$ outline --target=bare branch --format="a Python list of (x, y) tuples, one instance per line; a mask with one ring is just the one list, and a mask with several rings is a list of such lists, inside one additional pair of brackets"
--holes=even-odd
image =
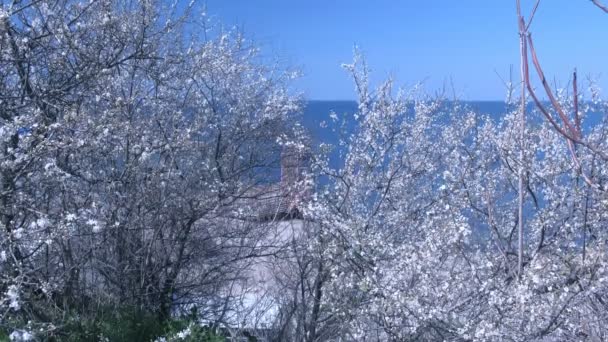
[(537, 0), (531, 14), (527, 24), (525, 28), (526, 33), (529, 29), (530, 25), (531, 25), (538, 8), (540, 3), (540, 0)]
[(608, 6), (605, 5), (598, 0), (591, 0), (592, 3), (603, 11), (607, 13), (608, 13)]
[(532, 37), (530, 33), (528, 33), (528, 40), (532, 61), (543, 86), (548, 97), (551, 103), (564, 123), (570, 134), (576, 137), (576, 139), (580, 139), (576, 129), (565, 114), (561, 106), (553, 94), (553, 91), (549, 85), (546, 79), (537, 56), (536, 51), (534, 47)]
[(573, 99), (574, 109), (575, 125), (578, 135), (578, 136), (582, 136), (581, 124), (580, 113), (579, 115), (578, 94), (577, 75), (576, 68), (573, 73)]

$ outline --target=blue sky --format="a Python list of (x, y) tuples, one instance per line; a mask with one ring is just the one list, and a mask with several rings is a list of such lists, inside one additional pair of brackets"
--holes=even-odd
[[(294, 1), (282, 0), (207, 0), (207, 13), (227, 26), (238, 26), (261, 47), (265, 56), (278, 56), (285, 64), (301, 69), (304, 75), (295, 85), (310, 99), (354, 99), (353, 84), (339, 64), (352, 61), (353, 45), (358, 45), (365, 54), (376, 81), (393, 74), (399, 84), (405, 88), (423, 80), (427, 90), (433, 92), (452, 80), (459, 98), (473, 100), (504, 100), (505, 89), (495, 71), (508, 78), (510, 64), (514, 66), (514, 77), (518, 80), (519, 50), (514, 0), (409, 0), (405, 1), (389, 0), (364, 1), (328, 0)], [(608, 75), (603, 75), (608, 65), (608, 15), (595, 8), (589, 0), (543, 0), (531, 30), (535, 39), (535, 44), (547, 77), (565, 84), (575, 66), (581, 76), (589, 74), (600, 79), (600, 83), (608, 92)], [(522, 0), (526, 8), (532, 7), (532, 0)]]

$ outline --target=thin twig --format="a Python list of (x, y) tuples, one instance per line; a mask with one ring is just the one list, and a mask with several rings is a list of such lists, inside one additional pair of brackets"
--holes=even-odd
[[(558, 132), (566, 138), (569, 142), (579, 144), (586, 147), (593, 152), (598, 155), (604, 160), (608, 160), (608, 155), (597, 148), (597, 147), (583, 141), (580, 126), (576, 127), (572, 124), (566, 115), (562, 107), (553, 95), (553, 91), (547, 83), (534, 48), (532, 37), (528, 32), (528, 39), (532, 60), (538, 75), (544, 87), (546, 93), (552, 105), (564, 123), (567, 130), (559, 126), (546, 109), (542, 105), (534, 93), (529, 80), (529, 75), (527, 75), (526, 83), (531, 94), (534, 99), (537, 106)], [(575, 90), (575, 101), (576, 106), (575, 111), (575, 125), (578, 117), (578, 99), (577, 101), (578, 92), (576, 84), (576, 74), (574, 84)], [(573, 160), (580, 168), (580, 162), (573, 151)], [(583, 173), (583, 177), (590, 186), (594, 183)]]
[(527, 24), (525, 28), (525, 31), (528, 32), (530, 25), (531, 25), (540, 3), (540, 0), (537, 0), (531, 14)]
[(608, 6), (607, 6), (603, 4), (598, 0), (591, 0), (593, 4), (605, 12), (608, 13)]
[(580, 113), (579, 115), (578, 94), (577, 77), (577, 73), (576, 68), (573, 73), (573, 100), (574, 110), (575, 126), (577, 130), (579, 136), (582, 136), (581, 124)]
[(541, 82), (550, 101), (553, 106), (564, 123), (570, 134), (580, 140), (580, 136), (578, 135), (576, 130), (568, 118), (565, 114), (559, 103), (553, 94), (553, 92), (546, 79), (537, 56), (536, 51), (534, 47), (532, 37), (530, 33), (528, 33), (528, 40), (530, 51), (531, 58)]
[(523, 259), (524, 245), (523, 241), (524, 229), (523, 219), (524, 203), (524, 168), (525, 164), (524, 159), (525, 155), (524, 150), (525, 139), (526, 105), (526, 96), (525, 77), (528, 73), (527, 53), (526, 28), (525, 20), (521, 13), (521, 5), (520, 0), (517, 0), (517, 8), (520, 44), (520, 54), (521, 80), (523, 83), (521, 89), (521, 94), (520, 132), (520, 148), (519, 152), (520, 164), (518, 170), (518, 257), (517, 278), (521, 281), (523, 273)]

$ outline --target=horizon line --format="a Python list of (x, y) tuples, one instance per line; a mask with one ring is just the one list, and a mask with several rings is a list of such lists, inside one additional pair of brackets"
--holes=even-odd
[[(304, 101), (307, 102), (356, 102), (359, 100), (353, 99), (308, 99)], [(446, 100), (449, 101), (470, 102), (507, 102), (504, 100)]]

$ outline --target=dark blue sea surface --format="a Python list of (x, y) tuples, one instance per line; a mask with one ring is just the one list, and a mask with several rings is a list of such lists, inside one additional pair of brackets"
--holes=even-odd
[[(339, 144), (340, 138), (345, 138), (355, 130), (356, 122), (354, 115), (357, 111), (358, 105), (356, 101), (313, 101), (306, 102), (302, 115), (302, 123), (310, 135), (312, 142), (314, 148), (324, 143), (335, 147), (334, 152), (330, 154), (330, 162), (331, 166), (335, 167), (339, 165), (341, 160)], [(482, 115), (486, 115), (494, 120), (498, 121), (507, 111), (507, 103), (500, 101), (474, 101), (459, 103), (461, 108), (466, 108)], [(332, 119), (332, 113), (336, 114), (337, 120)], [(446, 106), (454, 105), (452, 103), (447, 103)], [(413, 108), (410, 109), (413, 114)]]
[[(302, 114), (302, 123), (310, 134), (313, 149), (324, 143), (334, 146), (334, 150), (329, 155), (329, 166), (334, 169), (340, 169), (343, 165), (345, 146), (339, 146), (340, 137), (346, 138), (356, 131), (356, 120), (354, 116), (358, 108), (358, 104), (354, 101), (311, 101), (306, 104)], [(471, 111), (484, 116), (497, 123), (505, 117), (513, 108), (509, 108), (505, 102), (497, 101), (475, 101), (471, 102), (460, 102), (458, 107), (462, 112)], [(485, 222), (476, 218), (472, 212), (463, 212), (473, 227), (473, 238), (478, 242), (489, 241), (490, 230)], [(582, 128), (584, 133), (589, 131), (605, 120), (605, 114), (591, 111), (587, 114)], [(529, 104), (527, 122), (532, 125), (539, 124), (546, 119), (535, 109), (534, 104)], [(513, 203), (516, 199), (516, 192), (508, 192), (496, 203)], [(526, 221), (532, 216), (535, 210), (529, 200), (525, 206), (530, 208), (525, 216)], [(537, 200), (540, 207), (545, 207), (545, 199), (542, 193), (537, 193)], [(328, 184), (329, 178), (321, 177), (316, 181), (321, 185)], [(337, 114), (338, 121), (331, 118), (331, 112)], [(446, 111), (450, 108), (455, 103), (446, 103)], [(449, 124), (449, 119), (443, 117), (438, 120), (446, 120), (445, 124)], [(414, 110), (408, 109), (407, 115), (411, 114)], [(549, 103), (546, 108), (550, 108)], [(560, 122), (556, 115), (556, 120)]]
[[(334, 144), (338, 142), (341, 121), (340, 120), (344, 118), (346, 122), (343, 133), (351, 133), (355, 126), (354, 114), (356, 113), (358, 107), (357, 102), (340, 100), (336, 101), (321, 101), (313, 100), (306, 103), (302, 115), (302, 122), (304, 126), (310, 133), (313, 143), (327, 143)], [(479, 114), (487, 116), (496, 122), (500, 121), (510, 109), (505, 101), (464, 101), (458, 103), (461, 108), (466, 108)], [(593, 127), (600, 123), (604, 118), (604, 113), (598, 113), (590, 112), (587, 115), (583, 125), (583, 130), (588, 131)], [(539, 112), (534, 110), (535, 107), (533, 103), (529, 103), (527, 109), (530, 114), (527, 120), (532, 123), (537, 123), (544, 119)], [(337, 114), (339, 119), (337, 123), (332, 120), (330, 116), (332, 112)], [(455, 104), (447, 102), (446, 107)], [(556, 121), (560, 121), (556, 115)], [(550, 108), (549, 103), (546, 108)]]
[[(330, 116), (332, 112), (336, 113), (339, 118), (346, 117), (347, 120), (347, 126), (354, 125), (354, 114), (357, 110), (357, 102), (340, 100), (338, 101), (319, 101), (313, 100), (306, 103), (302, 116), (303, 124), (311, 133), (314, 141), (323, 141), (332, 135), (332, 129), (336, 128)], [(461, 104), (476, 112), (498, 120), (507, 110), (507, 103), (500, 101), (472, 101), (468, 102), (462, 102)], [(352, 120), (351, 125), (348, 124)]]
[[(312, 149), (317, 151), (323, 143), (331, 146), (328, 156), (329, 166), (333, 169), (341, 169), (347, 152), (347, 146), (339, 144), (341, 139), (345, 141), (356, 131), (356, 123), (355, 114), (359, 108), (356, 101), (308, 101), (305, 106), (300, 120), (310, 136)], [(467, 102), (446, 102), (444, 114), (456, 107), (462, 113), (473, 111), (482, 116), (486, 116), (491, 120), (497, 123), (501, 121), (507, 113), (513, 110), (504, 101), (471, 101)], [(585, 115), (582, 128), (585, 134), (605, 120), (605, 114), (591, 111)], [(529, 125), (537, 125), (546, 120), (533, 104), (529, 102), (527, 110), (527, 121)], [(448, 116), (440, 115), (439, 122), (450, 124)], [(413, 107), (408, 109), (407, 115), (413, 114)], [(558, 117), (554, 114), (557, 121), (561, 123)], [(550, 103), (545, 105), (550, 109)], [(542, 153), (538, 156), (543, 158)]]

